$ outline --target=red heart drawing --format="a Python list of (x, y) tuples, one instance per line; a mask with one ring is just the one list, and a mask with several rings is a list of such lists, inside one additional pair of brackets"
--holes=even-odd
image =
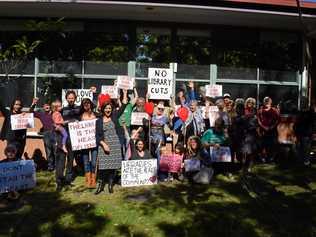
[(186, 121), (189, 115), (189, 110), (185, 107), (180, 107), (177, 111), (178, 117), (184, 122)]
[(153, 114), (154, 108), (154, 103), (152, 102), (146, 102), (144, 106), (145, 112), (151, 116)]
[(155, 183), (157, 179), (157, 176), (153, 176), (148, 179), (153, 183)]

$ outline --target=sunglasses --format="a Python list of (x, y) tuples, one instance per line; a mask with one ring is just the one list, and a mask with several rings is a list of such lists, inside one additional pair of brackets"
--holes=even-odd
[(163, 111), (164, 111), (164, 108), (158, 108), (158, 110)]

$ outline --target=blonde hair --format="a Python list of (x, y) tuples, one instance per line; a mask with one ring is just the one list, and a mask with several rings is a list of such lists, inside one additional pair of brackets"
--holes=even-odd
[(192, 136), (188, 138), (187, 145), (187, 151), (189, 155), (192, 155), (196, 153), (192, 150), (192, 149), (190, 145), (191, 141), (193, 140), (197, 142), (197, 153), (201, 148), (201, 141), (199, 137), (197, 136)]
[(56, 112), (59, 104), (60, 106), (62, 104), (60, 100), (55, 100), (55, 101), (51, 103), (51, 108), (52, 112)]
[(246, 99), (245, 104), (245, 108), (246, 108), (248, 103), (252, 103), (255, 108), (256, 106), (256, 99), (255, 99), (251, 97), (250, 97)]

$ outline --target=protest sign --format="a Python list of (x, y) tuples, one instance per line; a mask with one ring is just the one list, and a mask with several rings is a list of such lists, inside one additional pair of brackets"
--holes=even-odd
[(128, 76), (118, 76), (117, 79), (117, 88), (122, 89), (129, 90), (133, 90), (135, 78)]
[(210, 153), (211, 161), (214, 162), (231, 162), (231, 152), (229, 147), (226, 147), (222, 146), (218, 148), (210, 147)]
[(70, 139), (71, 139), (72, 150), (79, 150), (88, 149), (96, 147), (96, 121), (95, 119), (93, 120), (89, 120), (77, 122), (70, 123), (68, 124), (69, 130)]
[(207, 97), (211, 97), (213, 98), (222, 96), (222, 85), (206, 85), (205, 87), (206, 91), (206, 95)]
[(173, 154), (171, 155), (162, 155), (160, 158), (160, 162), (159, 169), (164, 172), (168, 172), (177, 173), (181, 171), (181, 166), (183, 158), (183, 156), (181, 155)]
[(122, 161), (122, 168), (121, 183), (123, 187), (128, 187), (137, 186), (150, 185), (157, 184), (157, 160), (155, 159), (148, 159), (144, 160), (134, 160)]
[(112, 86), (102, 85), (101, 88), (101, 94), (107, 94), (109, 95), (111, 99), (117, 99), (118, 97), (118, 88), (116, 86)]
[(188, 159), (184, 160), (184, 167), (186, 172), (191, 172), (200, 171), (201, 167), (201, 163), (200, 160), (196, 159)]
[(5, 193), (7, 192), (23, 190), (32, 188), (36, 186), (36, 175), (34, 161), (32, 160), (19, 160), (21, 161), (7, 162), (0, 163), (0, 193)]
[(10, 117), (11, 122), (11, 126), (12, 130), (17, 130), (30, 128), (34, 128), (34, 117), (33, 113), (23, 113), (19, 114), (11, 115), (11, 119)]
[(133, 125), (137, 125), (142, 126), (143, 124), (143, 119), (145, 119), (143, 118), (148, 119), (148, 114), (144, 112), (133, 112), (131, 116), (131, 124)]
[(170, 100), (171, 97), (173, 92), (172, 87), (173, 89), (173, 73), (171, 69), (157, 68), (149, 68), (148, 71), (148, 79), (149, 77), (148, 84), (148, 89), (149, 99)]
[(68, 103), (66, 100), (65, 96), (67, 92), (68, 91), (70, 90), (75, 92), (77, 96), (75, 103), (75, 104), (79, 106), (84, 98), (89, 98), (92, 102), (93, 100), (93, 92), (89, 89), (62, 89), (62, 105), (67, 107)]

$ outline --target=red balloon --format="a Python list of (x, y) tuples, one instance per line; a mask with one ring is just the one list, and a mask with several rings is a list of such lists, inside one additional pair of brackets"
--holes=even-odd
[(148, 115), (152, 115), (154, 111), (154, 103), (152, 102), (146, 102), (144, 106), (145, 111)]
[(188, 119), (189, 115), (189, 111), (188, 108), (184, 107), (180, 107), (177, 111), (178, 117), (184, 122)]
[(98, 97), (99, 106), (102, 107), (104, 103), (107, 103), (111, 101), (111, 99), (109, 95), (110, 94), (100, 94)]

